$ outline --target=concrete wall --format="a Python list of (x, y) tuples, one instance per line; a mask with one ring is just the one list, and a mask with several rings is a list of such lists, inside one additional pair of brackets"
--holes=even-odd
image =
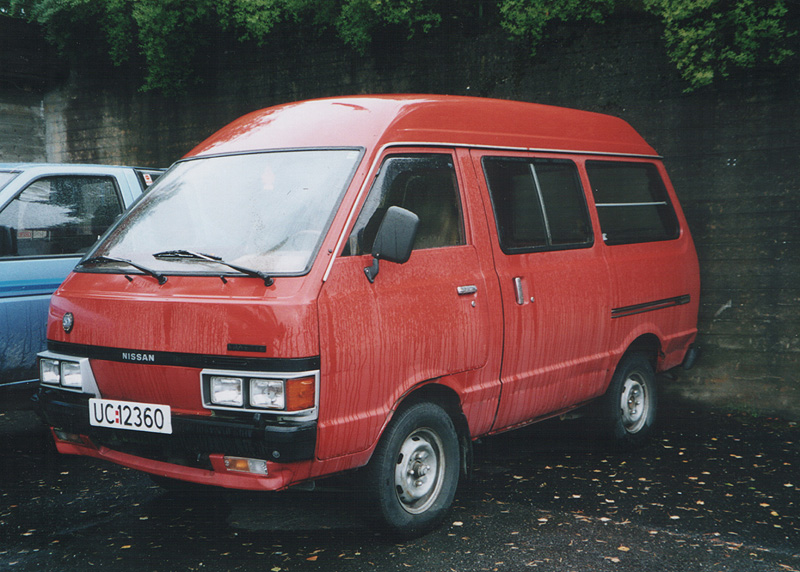
[(19, 158), (167, 166), (218, 128), (246, 112), (280, 102), (339, 94), (404, 92), (466, 94), (524, 100), (605, 112), (625, 118), (663, 155), (693, 231), (701, 260), (703, 285), (700, 325), (704, 357), (697, 368), (668, 386), (694, 398), (740, 408), (800, 418), (800, 380), (797, 375), (800, 352), (800, 182), (796, 171), (800, 154), (799, 67), (747, 72), (715, 87), (688, 94), (674, 67), (667, 60), (657, 23), (640, 15), (616, 18), (604, 26), (562, 26), (532, 61), (525, 47), (510, 42), (501, 35), (444, 28), (412, 42), (387, 34), (363, 57), (326, 38), (284, 35), (265, 47), (230, 45), (209, 52), (199, 86), (177, 100), (139, 92), (137, 80), (122, 70), (99, 69), (85, 64), (72, 65), (69, 78), (40, 89), (40, 106), (30, 92), (0, 99), (0, 126), (11, 116), (14, 96), (30, 104), (17, 104), (30, 111), (30, 141), (17, 146)]
[(45, 142), (44, 115), (42, 99), (38, 94), (21, 94), (15, 91), (6, 91), (0, 90), (0, 162), (29, 161), (42, 161), (46, 159)]
[(36, 27), (12, 18), (0, 16), (0, 162), (19, 161), (43, 161), (47, 158), (43, 93), (64, 75), (64, 66), (44, 41), (40, 30)]

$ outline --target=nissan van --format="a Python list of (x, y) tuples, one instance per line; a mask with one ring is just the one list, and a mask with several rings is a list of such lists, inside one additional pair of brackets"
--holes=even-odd
[(47, 329), (48, 350), (40, 354), (39, 405), (60, 452), (94, 457), (150, 473), (159, 482), (181, 481), (239, 489), (276, 491), (346, 471), (387, 529), (407, 536), (423, 533), (441, 522), (469, 465), (472, 441), (590, 405), (600, 431), (619, 446), (636, 446), (652, 433), (658, 406), (656, 374), (693, 360), (699, 289), (698, 263), (689, 229), (660, 156), (627, 122), (607, 115), (519, 102), (448, 96), (388, 95), (325, 99), (280, 105), (246, 115), (208, 138), (175, 164), (81, 261), (52, 298)]

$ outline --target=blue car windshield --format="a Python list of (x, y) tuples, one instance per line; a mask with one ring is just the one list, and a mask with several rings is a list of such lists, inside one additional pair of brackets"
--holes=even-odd
[(313, 149), (242, 154), (193, 159), (178, 163), (158, 180), (150, 190), (87, 258), (84, 270), (118, 268), (130, 272), (129, 261), (164, 274), (205, 274), (230, 272), (233, 265), (272, 275), (300, 275), (308, 271), (358, 163), (362, 152), (354, 149)]

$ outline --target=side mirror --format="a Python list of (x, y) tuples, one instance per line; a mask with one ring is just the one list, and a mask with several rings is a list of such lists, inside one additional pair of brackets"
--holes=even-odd
[(417, 215), (400, 207), (392, 206), (387, 211), (379, 227), (372, 249), (373, 264), (363, 269), (371, 284), (379, 272), (379, 259), (402, 264), (406, 262), (410, 257), (419, 224), (419, 219)]

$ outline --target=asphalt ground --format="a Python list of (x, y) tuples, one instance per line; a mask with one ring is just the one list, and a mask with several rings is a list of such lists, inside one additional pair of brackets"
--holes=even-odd
[(796, 423), (776, 418), (704, 408), (663, 396), (659, 433), (648, 445), (629, 454), (615, 452), (593, 438), (590, 425), (583, 419), (547, 422), (477, 442), (471, 480), (461, 483), (453, 507), (441, 528), (421, 538), (400, 542), (372, 528), (362, 511), (356, 472), (315, 490), (262, 493), (208, 489), (190, 494), (166, 493), (143, 474), (93, 459), (57, 455), (46, 430), (31, 410), (0, 410), (0, 569), (80, 571), (96, 569), (166, 571), (184, 570), (335, 571), (638, 571), (800, 571), (800, 429)]

